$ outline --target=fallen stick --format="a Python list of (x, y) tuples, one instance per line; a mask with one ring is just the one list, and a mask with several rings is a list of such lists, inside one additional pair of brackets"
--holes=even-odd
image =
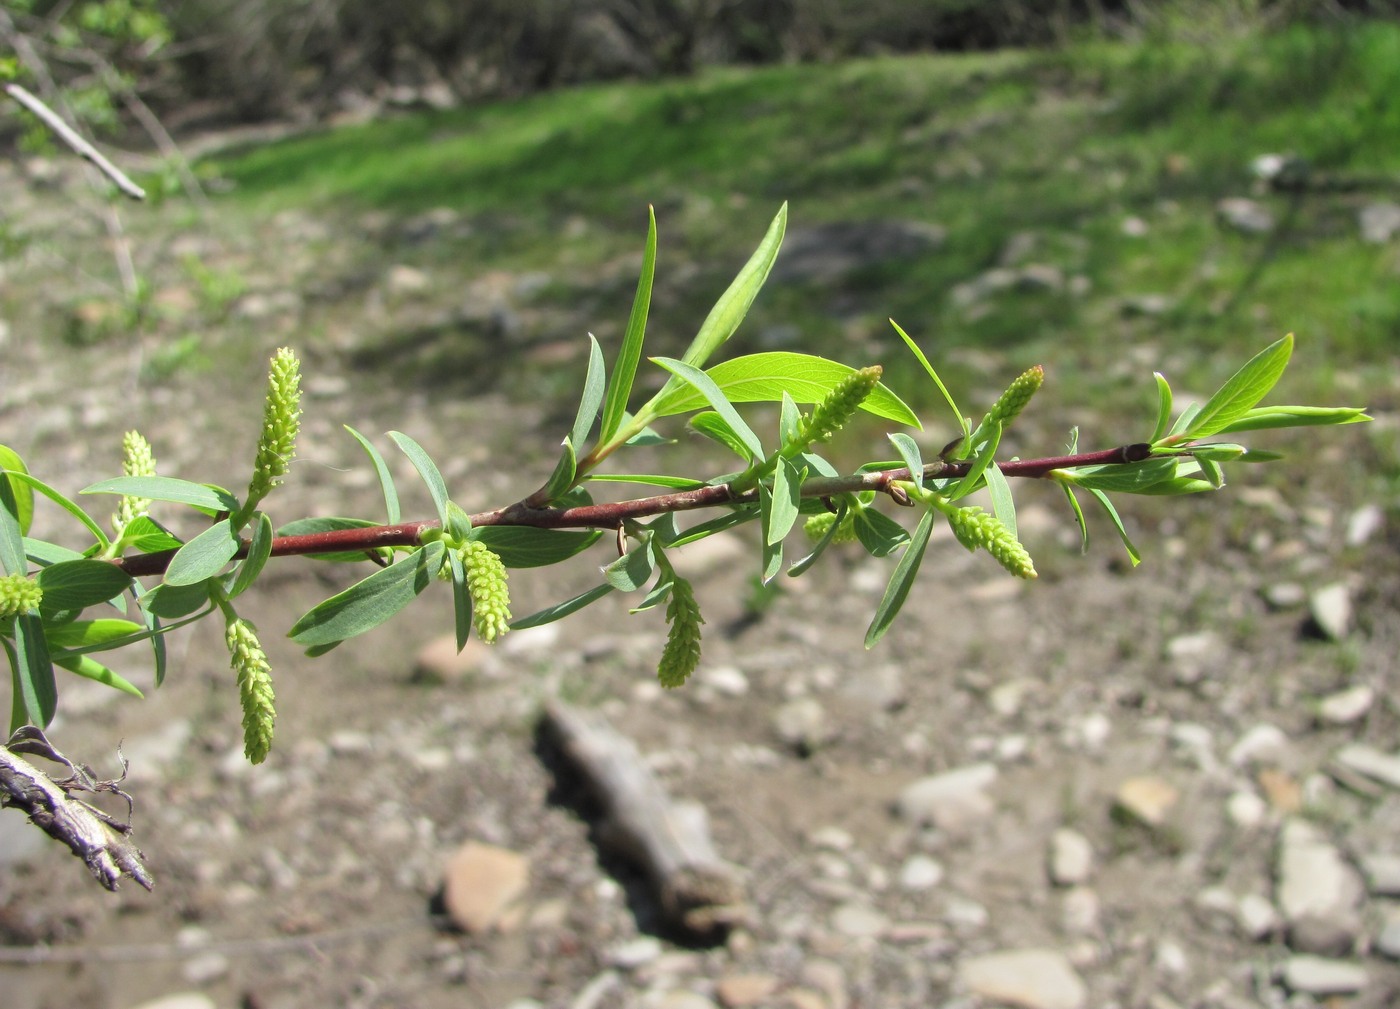
[(542, 727), (567, 761), (579, 773), (603, 810), (598, 840), (643, 870), (667, 924), (694, 938), (709, 938), (749, 919), (750, 912), (739, 869), (720, 857), (712, 844), (706, 810), (699, 803), (675, 802), (669, 797), (644, 762), (634, 743), (613, 729), (599, 712), (574, 708), (556, 700), (546, 703)]

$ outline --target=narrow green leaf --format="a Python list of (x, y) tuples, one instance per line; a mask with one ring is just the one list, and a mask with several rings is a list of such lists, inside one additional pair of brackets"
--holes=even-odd
[(236, 571), (231, 585), (227, 591), (228, 599), (234, 599), (251, 586), (263, 569), (270, 555), (274, 533), (271, 520), (266, 513), (256, 511), (252, 523), (252, 535), (247, 556), (242, 561)]
[[(780, 249), (786, 227), (788, 207), (784, 203), (770, 225), (759, 246), (728, 288), (717, 301), (682, 358), (685, 363), (698, 369), (703, 368), (712, 354), (732, 336), (746, 315), (767, 278)], [(669, 390), (663, 387), (663, 394)]]
[[(57, 688), (42, 623), (38, 615), (30, 612), (14, 617), (14, 639), (4, 639), (7, 650), (12, 650), (12, 661), (15, 674), (15, 694), (18, 706), (26, 720), (42, 728), (47, 727), (52, 720), (57, 708)], [(12, 724), (12, 731), (19, 727)]]
[(1064, 479), (1077, 486), (1117, 493), (1143, 493), (1154, 485), (1170, 478), (1177, 472), (1178, 460), (1174, 457), (1158, 456), (1141, 462), (1122, 464), (1105, 464), (1058, 471)]
[[(624, 339), (609, 382), (603, 407), (599, 438), (599, 444), (609, 441), (622, 425), (642, 351), (652, 289), (657, 248), (657, 235), (654, 208), (648, 207), (649, 224), (642, 267)], [(583, 444), (582, 439), (576, 439), (577, 446)]]
[(1202, 476), (1216, 489), (1222, 488), (1225, 483), (1223, 471), (1219, 463), (1212, 459), (1203, 457), (1197, 456), (1196, 461)]
[(1173, 400), (1172, 390), (1166, 378), (1159, 372), (1154, 372), (1158, 392), (1159, 404), (1159, 410), (1153, 433), (1149, 441), (1155, 443), (1165, 435), (1169, 427)]
[(6, 575), (27, 574), (27, 564), (23, 535), (18, 516), (20, 510), (13, 489), (13, 482), (8, 479), (0, 479), (0, 563)]
[(998, 466), (993, 462), (986, 470), (984, 476), (993, 508), (993, 513), (1008, 530), (1013, 538), (1019, 540), (1014, 501), (1009, 483)]
[(1193, 446), (1190, 450), (1190, 456), (1198, 461), (1207, 460), (1217, 463), (1226, 463), (1241, 459), (1248, 451), (1244, 445), (1225, 443), (1213, 443), (1203, 445)]
[(112, 563), (91, 559), (79, 559), (57, 563), (44, 568), (37, 574), (36, 580), (44, 592), (41, 608), (41, 613), (48, 614), (66, 610), (80, 610), (118, 597), (132, 585), (132, 579)]
[(952, 489), (947, 496), (952, 500), (957, 500), (977, 490), (986, 470), (993, 462), (1002, 432), (1001, 424), (993, 422), (988, 429), (985, 445), (980, 449), (968, 472)]
[(308, 658), (316, 658), (325, 655), (340, 646), (343, 642), (339, 640), (335, 640), (319, 645), (309, 647), (304, 650), (304, 655)]
[(511, 621), (511, 629), (520, 630), (540, 626), (559, 620), (581, 609), (614, 591), (614, 586), (610, 584), (603, 584), (588, 590), (570, 599), (527, 616)]
[(933, 525), (933, 515), (931, 510), (926, 510), (910, 540), (909, 545), (896, 566), (866, 634), (864, 644), (867, 649), (872, 648), (885, 634), (906, 601), (923, 559)]
[(588, 477), (589, 481), (604, 482), (631, 483), (648, 486), (654, 486), (679, 490), (688, 490), (705, 486), (705, 481), (689, 478), (665, 475), (643, 474), (593, 474)]
[(1062, 481), (1061, 485), (1066, 494), (1081, 534), (1081, 552), (1087, 552), (1089, 544), (1089, 534), (1086, 520), (1081, 506), (1070, 484)]
[(1293, 348), (1293, 335), (1289, 334), (1259, 353), (1230, 378), (1203, 407), (1186, 433), (1193, 438), (1203, 438), (1219, 432), (1244, 416), (1275, 386), (1286, 368)]
[(38, 491), (65, 510), (87, 528), (93, 535), (100, 547), (105, 548), (110, 542), (102, 528), (78, 505), (60, 492), (29, 474), (9, 473), (12, 482), (16, 480)]
[(761, 546), (762, 550), (762, 563), (759, 583), (766, 586), (780, 572), (782, 564), (782, 539), (772, 540), (769, 531), (773, 521), (774, 504), (772, 492), (766, 484), (760, 483), (757, 488), (760, 508), (760, 522), (763, 533)]
[(386, 506), (387, 524), (393, 525), (399, 523), (401, 518), (400, 506), (395, 485), (385, 460), (379, 451), (362, 435), (352, 427), (344, 425), (345, 430), (357, 440), (369, 457), (378, 477)]
[(653, 608), (665, 600), (670, 596), (674, 582), (673, 576), (661, 582), (649, 592), (637, 606), (629, 609), (629, 615), (635, 615)]
[(1191, 427), (1202, 408), (1202, 404), (1196, 403), (1190, 403), (1178, 417), (1168, 433), (1167, 440), (1180, 440), (1186, 436), (1185, 432)]
[(779, 430), (779, 439), (780, 447), (785, 450), (790, 446), (798, 442), (801, 435), (801, 414), (796, 403), (788, 392), (783, 390), (781, 398)]
[(923, 470), (924, 466), (920, 449), (911, 437), (906, 434), (897, 432), (888, 434), (888, 438), (898, 451), (905, 465), (910, 471), (911, 479), (919, 488), (923, 488)]
[(81, 490), (80, 494), (115, 494), (188, 505), (211, 512), (237, 512), (240, 502), (225, 489), (173, 478), (156, 476), (130, 476), (113, 478), (95, 483)]
[[(335, 530), (374, 527), (380, 524), (374, 521), (354, 518), (325, 516), (295, 520), (284, 525), (277, 530), (277, 536), (304, 535)], [(304, 555), (308, 559), (331, 562), (362, 562), (368, 558), (365, 550), (340, 551)], [(387, 548), (379, 556), (388, 556)]]
[(594, 544), (603, 534), (602, 530), (575, 531), (542, 529), (523, 526), (501, 526), (482, 526), (474, 530), (474, 537), (489, 546), (508, 568), (544, 567), (558, 563), (581, 552)]
[(439, 470), (425, 450), (411, 436), (395, 431), (390, 431), (389, 436), (409, 459), (427, 486), (440, 520), (445, 526), (447, 521), (447, 505), (449, 498), (445, 484)]
[[(834, 387), (856, 370), (846, 365), (813, 355), (791, 352), (764, 352), (734, 358), (715, 365), (705, 371), (731, 402), (779, 402), (786, 393), (795, 403), (812, 404), (821, 402)], [(861, 405), (861, 409), (873, 415), (901, 424), (920, 427), (917, 414), (883, 384), (878, 384)], [(651, 406), (655, 416), (659, 417), (688, 412), (704, 405), (703, 397), (691, 388), (678, 387)]]
[(1137, 492), (1149, 496), (1176, 496), (1213, 491), (1217, 489), (1208, 480), (1189, 476), (1179, 476), (1174, 478), (1160, 482)]
[(461, 652), (469, 638), (472, 626), (473, 606), (466, 580), (464, 566), (458, 551), (449, 551), (447, 556), (451, 569), (453, 592), (455, 637), (457, 652)]
[(1255, 408), (1248, 411), (1238, 419), (1219, 430), (1219, 434), (1234, 433), (1268, 429), (1339, 425), (1368, 422), (1372, 418), (1359, 408), (1336, 408), (1282, 405)]
[(544, 488), (544, 501), (552, 501), (574, 485), (577, 474), (577, 458), (572, 435), (565, 437), (561, 447), (561, 455)]
[(872, 507), (858, 509), (853, 519), (855, 532), (858, 539), (869, 553), (877, 557), (886, 556), (902, 545), (909, 541), (909, 534), (900, 524)]
[(113, 618), (74, 621), (47, 628), (46, 637), (51, 648), (95, 650), (104, 650), (114, 642), (129, 643), (127, 639), (136, 640), (146, 632), (147, 628), (131, 621)]
[(790, 566), (787, 572), (789, 577), (798, 577), (811, 568), (830, 545), (840, 528), (849, 507), (847, 499), (843, 496), (838, 506), (835, 519), (821, 539), (815, 546), (811, 552)]
[(445, 547), (441, 540), (429, 544), (386, 568), (381, 569), (356, 584), (319, 604), (300, 618), (289, 631), (289, 636), (296, 644), (306, 647), (329, 644), (362, 634), (387, 621), (406, 606), (434, 581), (443, 562)]
[(0, 444), (0, 471), (5, 471), (4, 479), (10, 482), (11, 488), (16, 504), (16, 514), (22, 535), (27, 535), (32, 525), (33, 509), (33, 496), (31, 488), (22, 482), (9, 480), (9, 472), (28, 474), (27, 468), (21, 457), (12, 449)]
[(469, 538), (473, 528), (468, 514), (457, 504), (449, 501), (447, 507), (447, 517), (444, 527), (447, 534), (455, 541), (464, 542)]
[(84, 559), (84, 554), (60, 545), (25, 537), (23, 541), (23, 548), (26, 556), (35, 563), (42, 566), (46, 566), (66, 561)]
[(743, 420), (723, 393), (706, 374), (687, 362), (663, 357), (650, 359), (655, 363), (698, 391), (710, 405), (728, 424), (748, 450), (750, 459), (763, 458), (765, 454), (758, 437)]
[(121, 546), (144, 553), (158, 552), (170, 549), (176, 549), (181, 545), (181, 541), (161, 525), (146, 515), (142, 515), (129, 522), (122, 532)]
[[(159, 619), (154, 612), (149, 611), (142, 605), (138, 605), (137, 612), (151, 635), (149, 639), (152, 648), (155, 679), (155, 685), (158, 689), (163, 683), (167, 662), (167, 653)], [(133, 594), (139, 604), (143, 604), (148, 591), (139, 581), (134, 579), (132, 583)], [(204, 589), (207, 597), (208, 583), (204, 583), (196, 588)], [(180, 592), (180, 589), (172, 588), (171, 592)]]
[(649, 536), (603, 570), (604, 575), (610, 586), (624, 592), (635, 591), (645, 586), (655, 571), (654, 547)]
[(222, 519), (185, 544), (172, 559), (164, 575), (163, 582), (169, 585), (192, 585), (217, 575), (236, 553), (239, 545), (230, 528), (230, 520)]
[(1098, 500), (1110, 517), (1130, 558), (1133, 568), (1141, 563), (1141, 555), (1128, 535), (1120, 516), (1107, 495), (1103, 491), (1091, 488), (1090, 493)]
[(758, 515), (758, 506), (750, 504), (740, 507), (687, 529), (667, 544), (671, 548), (678, 548), (752, 520)]
[(791, 460), (780, 458), (773, 474), (772, 508), (765, 534), (767, 545), (780, 544), (790, 531), (798, 516), (801, 494), (801, 487), (805, 473), (798, 470)]
[(714, 411), (704, 411), (693, 416), (688, 422), (689, 426), (699, 433), (732, 451), (747, 463), (755, 461), (749, 447), (730, 425), (727, 420)]
[(590, 349), (589, 363), (578, 410), (571, 432), (571, 443), (575, 446), (584, 445), (603, 405), (606, 382), (606, 369), (601, 348), (594, 334), (589, 333)]
[(940, 392), (954, 414), (959, 427), (965, 437), (971, 433), (970, 423), (960, 410), (941, 378), (913, 339), (891, 318), (890, 323), (907, 346), (921, 364)]
[(86, 655), (55, 658), (54, 664), (85, 678), (98, 682), (129, 694), (139, 699), (144, 698), (143, 692), (114, 671)]

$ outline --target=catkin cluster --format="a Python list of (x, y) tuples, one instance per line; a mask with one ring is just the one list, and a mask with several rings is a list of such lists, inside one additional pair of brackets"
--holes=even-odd
[(465, 543), (459, 551), (465, 572), (468, 591), (472, 601), (474, 626), (482, 641), (491, 644), (508, 631), (511, 614), (509, 606), (508, 574), (503, 562), (485, 543), (475, 540)]
[(987, 415), (987, 422), (998, 424), (1004, 429), (1021, 412), (1041, 386), (1044, 378), (1044, 371), (1042, 365), (1036, 365), (1019, 375), (995, 403)]
[(701, 650), (701, 634), (700, 625), (704, 623), (690, 583), (677, 576), (673, 582), (666, 614), (670, 627), (658, 669), (658, 679), (663, 687), (670, 689), (682, 686), (698, 666)]
[[(805, 535), (813, 542), (817, 542), (824, 538), (837, 520), (837, 513), (824, 512), (810, 516), (805, 522), (803, 527)], [(832, 538), (833, 545), (853, 542), (857, 539), (854, 520), (854, 511), (848, 510), (842, 518), (841, 523)]]
[[(124, 476), (146, 477), (156, 475), (156, 462), (150, 443), (138, 432), (134, 430), (125, 433), (122, 441), (123, 457), (122, 470)], [(123, 495), (119, 499), (117, 509), (112, 518), (113, 527), (119, 532), (135, 519), (147, 513), (151, 503), (150, 499)]]
[(797, 441), (804, 446), (828, 440), (848, 422), (878, 383), (882, 374), (882, 368), (877, 365), (853, 371), (841, 380), (814, 409), (812, 413), (803, 417)]
[(232, 667), (237, 674), (243, 718), (245, 754), (252, 764), (262, 763), (270, 751), (275, 723), (275, 695), (268, 660), (252, 625), (240, 618), (234, 618), (226, 626), (226, 641), (230, 654)]
[(982, 548), (992, 555), (1008, 572), (1019, 577), (1028, 579), (1037, 577), (1030, 555), (1006, 526), (994, 515), (986, 512), (980, 507), (972, 506), (954, 509), (947, 514), (950, 527), (958, 540), (970, 551)]
[(288, 472), (299, 428), (300, 414), (300, 365), (295, 353), (288, 348), (280, 348), (271, 361), (263, 425), (259, 440), (253, 476), (249, 488), (248, 499), (253, 502), (259, 501), (281, 482), (281, 478)]
[(12, 617), (37, 609), (42, 601), (43, 593), (42, 588), (34, 581), (19, 573), (0, 577), (0, 619)]

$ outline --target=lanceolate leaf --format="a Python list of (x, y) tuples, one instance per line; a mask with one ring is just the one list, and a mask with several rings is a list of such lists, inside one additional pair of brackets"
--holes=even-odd
[(635, 591), (643, 587), (651, 577), (655, 569), (655, 559), (654, 548), (649, 537), (604, 569), (604, 575), (610, 586), (624, 592)]
[(46, 614), (67, 610), (77, 610), (113, 599), (131, 586), (132, 579), (113, 564), (93, 559), (81, 559), (62, 562), (48, 566), (38, 573), (36, 580), (44, 592), (40, 611)]
[(559, 620), (596, 601), (615, 590), (611, 584), (604, 584), (595, 587), (568, 600), (522, 618), (512, 621), (511, 628), (517, 630), (540, 626)]
[(602, 352), (596, 337), (589, 333), (590, 356), (579, 406), (573, 426), (570, 433), (571, 443), (575, 447), (584, 445), (602, 406), (606, 383), (606, 370)]
[(1089, 537), (1087, 523), (1081, 506), (1069, 483), (1061, 483), (1065, 492), (1081, 534), (1081, 551), (1087, 551), (1089, 543)]
[(316, 606), (294, 624), (289, 633), (293, 641), (304, 647), (325, 645), (364, 633), (385, 622), (406, 606), (434, 580), (443, 561), (445, 546), (438, 540), (405, 557)]
[(919, 446), (905, 433), (892, 433), (887, 436), (899, 453), (911, 475), (911, 479), (918, 487), (923, 488), (923, 463)]
[[(31, 527), (33, 512), (33, 501), (32, 490), (24, 483), (11, 480), (10, 485), (16, 504), (16, 514), (22, 534), (27, 535)], [(0, 445), (0, 470), (22, 473), (28, 473), (27, 468), (19, 455), (7, 446)], [(8, 475), (0, 478), (8, 480)]]
[(1148, 441), (1155, 443), (1165, 435), (1170, 424), (1173, 396), (1171, 388), (1166, 378), (1160, 373), (1154, 373), (1159, 396), (1159, 412), (1152, 436)]
[(1177, 460), (1172, 457), (1157, 457), (1140, 462), (1123, 465), (1101, 465), (1058, 471), (1056, 478), (1086, 488), (1118, 493), (1144, 493), (1149, 488), (1165, 480), (1170, 480), (1177, 470)]
[(141, 605), (144, 609), (155, 616), (167, 619), (179, 619), (192, 613), (209, 603), (210, 590), (207, 581), (189, 585), (179, 585), (161, 584), (146, 592), (140, 597)]
[(90, 485), (82, 490), (80, 494), (115, 494), (189, 505), (210, 512), (237, 512), (239, 505), (238, 500), (226, 490), (179, 479), (155, 476), (131, 476), (113, 478)]
[(787, 573), (791, 577), (798, 577), (810, 569), (830, 545), (840, 528), (848, 509), (848, 502), (843, 498), (837, 510), (835, 518), (826, 532), (810, 553), (790, 566)]
[(933, 514), (931, 510), (926, 510), (910, 540), (909, 545), (897, 564), (866, 634), (864, 644), (867, 649), (873, 647), (885, 634), (907, 599), (923, 559), (933, 525)]
[(1090, 492), (1100, 503), (1108, 514), (1116, 529), (1130, 558), (1132, 566), (1136, 567), (1141, 562), (1141, 555), (1128, 535), (1120, 516), (1108, 496), (1103, 491), (1091, 488)]
[(905, 543), (909, 541), (909, 535), (902, 526), (874, 508), (860, 508), (854, 516), (854, 530), (859, 540), (869, 553), (878, 557), (886, 556)]
[(760, 522), (764, 533), (762, 543), (762, 569), (760, 577), (762, 585), (767, 585), (781, 571), (782, 559), (782, 539), (773, 540), (769, 531), (773, 522), (774, 501), (772, 493), (766, 484), (759, 484), (757, 490), (760, 506)]
[(1293, 348), (1293, 338), (1290, 334), (1259, 353), (1230, 378), (1200, 410), (1185, 433), (1192, 438), (1208, 437), (1225, 429), (1248, 413), (1276, 384), (1286, 368)]
[(522, 568), (550, 566), (582, 552), (603, 536), (603, 530), (573, 531), (541, 529), (528, 526), (481, 526), (474, 530), (474, 537), (487, 544), (501, 559), (507, 568)]
[(432, 498), (440, 520), (445, 528), (447, 521), (447, 505), (449, 498), (443, 479), (437, 467), (425, 450), (411, 436), (393, 430), (389, 436), (409, 459), (424, 481)]
[(455, 637), (457, 652), (461, 652), (469, 638), (472, 624), (473, 607), (469, 590), (467, 585), (464, 566), (458, 551), (449, 551), (447, 556), (451, 569), (451, 577), (453, 590)]
[(122, 691), (138, 698), (144, 698), (143, 693), (127, 680), (99, 662), (86, 655), (54, 658), (54, 664), (66, 669), (76, 674)]
[(704, 486), (705, 482), (697, 479), (665, 475), (647, 474), (591, 474), (589, 481), (606, 482), (632, 483), (678, 490), (693, 489)]
[(725, 395), (706, 374), (688, 363), (669, 358), (660, 357), (651, 359), (661, 367), (673, 373), (676, 378), (694, 388), (725, 421), (747, 449), (751, 459), (762, 458), (764, 454), (760, 440), (739, 415)]
[(345, 430), (357, 440), (370, 458), (380, 483), (386, 506), (387, 524), (397, 524), (400, 520), (400, 507), (396, 489), (386, 463), (380, 452), (362, 435), (352, 427), (345, 425)]
[[(641, 272), (624, 340), (609, 383), (603, 408), (599, 439), (600, 444), (609, 441), (622, 425), (643, 345), (652, 289), (657, 247), (657, 236), (654, 208), (648, 207), (648, 233)], [(576, 439), (575, 444), (581, 446), (582, 440)]]
[(691, 418), (689, 424), (696, 431), (732, 451), (747, 463), (754, 461), (750, 448), (723, 417), (714, 411), (704, 411)]
[(104, 548), (110, 543), (105, 533), (87, 513), (70, 499), (45, 483), (26, 473), (9, 473), (10, 481), (26, 484), (39, 492), (61, 507), (86, 527), (93, 535), (98, 544)]
[(1334, 408), (1281, 405), (1251, 409), (1235, 421), (1220, 429), (1217, 433), (1233, 433), (1267, 429), (1313, 426), (1328, 426), (1364, 422), (1372, 419), (1360, 408)]
[(254, 515), (252, 526), (252, 535), (247, 555), (239, 566), (227, 594), (229, 599), (235, 598), (251, 586), (262, 570), (270, 556), (272, 541), (274, 537), (272, 523), (266, 513), (259, 512)]
[[(818, 403), (841, 381), (856, 369), (816, 356), (791, 352), (765, 352), (731, 359), (707, 369), (706, 373), (731, 402), (778, 402), (786, 392), (795, 403), (808, 404)], [(861, 405), (862, 410), (897, 423), (919, 427), (919, 421), (911, 409), (883, 384), (878, 384)], [(704, 406), (704, 399), (695, 389), (678, 387), (651, 407), (658, 417), (688, 412)]]
[(163, 580), (165, 584), (178, 586), (195, 584), (218, 574), (233, 557), (239, 545), (231, 531), (229, 519), (225, 519), (216, 523), (181, 547), (168, 566)]
[(11, 480), (0, 479), (0, 563), (6, 575), (25, 574), (27, 570), (27, 563), (23, 537), (18, 516), (19, 509)]
[(891, 324), (898, 334), (920, 363), (942, 395), (955, 416), (958, 424), (964, 436), (970, 434), (970, 425), (966, 417), (964, 417), (942, 380), (915, 341), (896, 323), (891, 319)]
[(998, 447), (1002, 431), (1001, 424), (993, 422), (988, 432), (985, 443), (967, 473), (949, 493), (950, 500), (959, 499), (976, 490), (986, 470), (991, 463)]
[(146, 633), (146, 626), (122, 619), (108, 618), (95, 620), (73, 621), (47, 629), (47, 641), (52, 648), (98, 650), (113, 643), (135, 638)]
[(779, 459), (773, 475), (772, 504), (765, 534), (766, 543), (770, 546), (780, 544), (790, 531), (798, 516), (803, 475), (789, 459)]
[(985, 471), (986, 484), (993, 508), (993, 513), (1009, 531), (1013, 538), (1019, 539), (1018, 535), (1014, 502), (1008, 481), (998, 466), (993, 462)]
[(677, 548), (752, 520), (757, 510), (756, 506), (750, 504), (737, 509), (689, 528), (667, 543), (668, 547)]
[[(10, 654), (14, 676), (14, 700), (11, 730), (15, 730), (26, 720), (42, 728), (51, 722), (57, 707), (57, 689), (42, 623), (39, 617), (31, 612), (14, 617), (14, 639), (1, 638)], [(14, 715), (22, 715), (19, 724), (14, 724)]]

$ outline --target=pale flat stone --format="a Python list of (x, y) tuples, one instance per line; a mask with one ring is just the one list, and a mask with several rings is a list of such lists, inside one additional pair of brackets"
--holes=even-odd
[(1049, 857), (1049, 871), (1052, 882), (1060, 886), (1072, 886), (1084, 883), (1092, 876), (1094, 865), (1094, 854), (1091, 842), (1082, 834), (1070, 828), (1060, 828), (1055, 831), (1051, 839)]
[(1083, 1009), (1087, 1000), (1087, 989), (1068, 959), (1059, 951), (1033, 948), (998, 952), (964, 959), (959, 964), (957, 973), (960, 981), (969, 991), (985, 999), (1025, 1009)]
[(1353, 620), (1353, 612), (1350, 592), (1347, 586), (1341, 583), (1333, 583), (1312, 593), (1309, 599), (1309, 610), (1313, 621), (1321, 633), (1330, 640), (1341, 640), (1350, 632)]
[(163, 996), (153, 1000), (141, 1003), (132, 1009), (216, 1009), (216, 1004), (212, 998), (200, 992), (182, 992)]
[(1332, 725), (1346, 725), (1358, 721), (1368, 713), (1373, 705), (1375, 697), (1375, 690), (1368, 685), (1360, 684), (1324, 697), (1318, 703), (1318, 717), (1321, 722)]
[(1116, 794), (1116, 807), (1126, 816), (1149, 827), (1159, 827), (1165, 824), (1170, 813), (1180, 798), (1180, 790), (1163, 779), (1152, 776), (1139, 776), (1123, 781)]
[(997, 778), (998, 772), (994, 764), (983, 762), (921, 779), (906, 787), (899, 796), (896, 809), (903, 818), (918, 825), (929, 825), (948, 830), (960, 830), (988, 816), (994, 811), (994, 804), (985, 791)]
[(1331, 955), (1348, 952), (1360, 934), (1361, 924), (1358, 910), (1364, 891), (1360, 876), (1321, 832), (1309, 823), (1295, 818), (1284, 824), (1280, 839), (1277, 869), (1276, 899), (1289, 929), (1291, 946), (1301, 952)]
[(1400, 755), (1388, 754), (1366, 744), (1353, 744), (1339, 749), (1334, 758), (1338, 764), (1345, 768), (1392, 788), (1400, 789)]
[(1307, 955), (1295, 955), (1284, 964), (1283, 979), (1288, 990), (1318, 996), (1346, 995), (1358, 992), (1367, 985), (1368, 977), (1365, 967), (1352, 962)]
[(444, 897), (447, 912), (456, 926), (469, 933), (478, 934), (491, 928), (500, 920), (505, 910), (524, 893), (528, 884), (529, 860), (525, 856), (503, 848), (476, 842), (467, 842), (451, 857), (446, 870)]

